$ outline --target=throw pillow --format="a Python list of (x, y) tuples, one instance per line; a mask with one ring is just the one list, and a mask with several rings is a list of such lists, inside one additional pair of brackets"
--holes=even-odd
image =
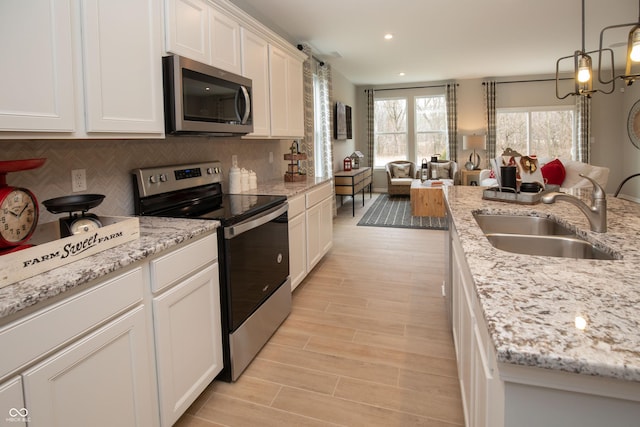
[(560, 186), (564, 182), (566, 175), (566, 170), (562, 162), (558, 159), (554, 159), (553, 161), (547, 163), (541, 167), (542, 174), (544, 179), (547, 184), (556, 185)]
[(393, 173), (393, 177), (396, 178), (405, 178), (409, 177), (411, 165), (409, 164), (405, 164), (401, 165), (393, 165), (392, 167)]
[(436, 179), (450, 179), (450, 174), (451, 164), (452, 163), (449, 162), (445, 163), (432, 163), (433, 168), (436, 172)]

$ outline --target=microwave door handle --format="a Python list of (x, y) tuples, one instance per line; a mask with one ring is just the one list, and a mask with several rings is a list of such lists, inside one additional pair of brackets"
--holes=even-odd
[[(246, 124), (251, 112), (251, 106), (250, 97), (248, 91), (245, 86), (241, 86), (236, 94), (236, 113), (237, 117), (241, 119), (241, 124)], [(242, 118), (239, 109), (238, 95), (241, 93), (244, 99), (244, 106), (245, 104), (244, 112)]]

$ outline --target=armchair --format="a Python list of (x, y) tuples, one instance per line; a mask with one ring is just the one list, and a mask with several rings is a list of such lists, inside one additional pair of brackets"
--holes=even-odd
[(389, 195), (409, 195), (410, 193), (411, 184), (416, 174), (415, 166), (413, 162), (401, 160), (403, 161), (393, 161), (386, 164), (386, 168), (388, 191), (387, 189)]
[[(444, 185), (454, 185), (457, 178), (458, 172), (458, 166), (456, 162), (451, 160), (446, 161), (429, 162), (429, 180), (433, 180), (442, 181)], [(433, 173), (435, 170), (435, 179), (433, 179)]]

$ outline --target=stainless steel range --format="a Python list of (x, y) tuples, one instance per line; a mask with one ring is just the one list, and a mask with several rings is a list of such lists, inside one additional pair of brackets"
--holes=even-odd
[(218, 253), (220, 268), (220, 287), (223, 335), (224, 368), (218, 378), (227, 381), (235, 381), (291, 311), (291, 297), (289, 272), (288, 221), (288, 205), (285, 196), (230, 194), (223, 194), (221, 183), (223, 176), (220, 161), (212, 161), (203, 163), (174, 165), (133, 170), (135, 211), (136, 215), (217, 220), (221, 222), (222, 228), (218, 230)]

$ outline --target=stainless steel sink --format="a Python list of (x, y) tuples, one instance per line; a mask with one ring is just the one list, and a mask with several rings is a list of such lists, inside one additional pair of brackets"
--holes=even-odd
[(478, 213), (473, 215), (485, 234), (497, 233), (506, 234), (537, 235), (575, 235), (575, 233), (550, 218), (546, 218), (530, 216), (504, 215), (498, 214), (484, 214)]
[(487, 239), (495, 248), (510, 252), (523, 254), (543, 256), (609, 260), (617, 259), (616, 257), (608, 253), (595, 248), (592, 244), (582, 239), (572, 236), (529, 235), (507, 234), (495, 234), (486, 234)]
[(587, 241), (579, 237), (575, 232), (551, 219), (547, 218), (527, 216), (474, 213), (475, 219), (489, 241), (495, 248), (510, 252), (531, 255), (588, 259), (612, 260), (622, 258), (599, 249)]

